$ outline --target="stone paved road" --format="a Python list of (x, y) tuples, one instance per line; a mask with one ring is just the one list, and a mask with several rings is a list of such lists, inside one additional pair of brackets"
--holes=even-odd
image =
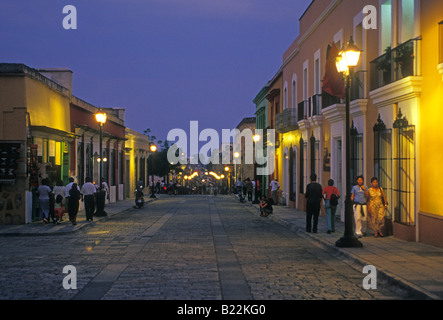
[[(143, 209), (134, 209), (99, 222), (92, 227), (65, 235), (17, 237), (0, 237), (0, 299), (86, 299), (221, 300), (256, 299), (261, 300), (316, 299), (402, 299), (382, 283), (378, 283), (378, 290), (364, 290), (362, 284), (365, 274), (331, 255), (308, 240), (269, 219), (259, 217), (254, 208), (239, 203), (229, 196), (178, 196), (156, 200)], [(75, 266), (77, 273), (77, 289), (64, 290), (63, 279), (68, 275), (62, 272), (65, 265)]]

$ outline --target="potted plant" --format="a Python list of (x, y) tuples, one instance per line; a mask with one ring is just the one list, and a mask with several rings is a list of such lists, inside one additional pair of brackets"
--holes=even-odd
[(377, 63), (377, 69), (381, 71), (383, 76), (383, 84), (387, 84), (387, 83), (391, 82), (391, 48), (389, 45), (385, 50), (385, 54), (384, 54), (378, 58)]
[(414, 57), (413, 42), (408, 42), (404, 44), (403, 44), (396, 49), (396, 54), (394, 60), (394, 61), (399, 68), (400, 68), (402, 75), (403, 78), (409, 76), (413, 75), (413, 63)]

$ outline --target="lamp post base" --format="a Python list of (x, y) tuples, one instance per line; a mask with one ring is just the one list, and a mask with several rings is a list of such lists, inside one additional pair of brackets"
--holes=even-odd
[(364, 245), (354, 236), (343, 236), (343, 237), (336, 241), (336, 243), (335, 243), (337, 247), (343, 247), (347, 248), (354, 247), (361, 247)]
[(353, 206), (350, 195), (349, 193), (346, 197), (344, 204), (345, 206), (345, 228), (344, 235), (340, 239), (336, 241), (336, 247), (362, 247), (363, 245), (355, 236), (353, 230)]

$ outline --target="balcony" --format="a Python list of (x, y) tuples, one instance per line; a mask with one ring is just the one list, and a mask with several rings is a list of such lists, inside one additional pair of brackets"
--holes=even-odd
[(294, 130), (298, 129), (297, 117), (295, 108), (287, 108), (280, 113), (276, 114), (276, 131), (279, 133), (285, 133)]
[[(312, 105), (312, 114), (309, 115), (312, 116), (321, 115), (322, 101), (322, 95), (320, 94), (316, 94), (311, 97)], [(311, 112), (311, 109), (310, 110)]]
[(417, 58), (419, 49), (419, 37), (408, 41), (400, 45), (393, 49), (389, 47), (386, 49), (384, 54), (374, 60), (370, 64), (370, 89), (371, 91), (394, 82), (410, 76), (419, 76), (419, 62)]
[(360, 99), (366, 99), (365, 84), (365, 71), (357, 71), (353, 74), (352, 78), (351, 89), (350, 88), (351, 94), (350, 100), (352, 101)]
[(310, 107), (310, 97), (309, 100), (305, 100), (298, 103), (298, 114), (297, 112), (298, 118), (297, 116), (298, 121), (300, 121), (308, 118), (308, 114)]
[(323, 91), (321, 97), (321, 101), (322, 109), (324, 109), (332, 105), (341, 103), (341, 99), (337, 97), (331, 95)]

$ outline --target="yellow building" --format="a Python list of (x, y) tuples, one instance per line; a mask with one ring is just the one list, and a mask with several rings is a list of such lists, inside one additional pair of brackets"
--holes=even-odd
[(443, 246), (443, 199), (439, 185), (439, 180), (443, 175), (443, 141), (440, 137), (443, 117), (443, 109), (442, 105), (443, 99), (443, 2), (438, 0), (427, 0), (420, 2), (421, 55), (420, 64), (421, 62), (422, 79), (418, 128), (418, 134), (420, 138), (418, 142), (417, 164), (420, 169), (417, 188), (419, 197), (417, 226), (418, 240), (426, 243)]
[(148, 158), (150, 155), (150, 141), (147, 136), (126, 127), (125, 134), (126, 139), (125, 146), (125, 170), (126, 174), (125, 189), (125, 197), (130, 198), (134, 197), (136, 187), (138, 181), (142, 181), (145, 188), (146, 193), (150, 184), (149, 176), (150, 174), (150, 168), (148, 168)]
[[(16, 224), (28, 222), (32, 219), (32, 194), (30, 186), (34, 187), (38, 186), (42, 178), (49, 178), (55, 181), (62, 179), (66, 181), (69, 174), (69, 143), (75, 138), (71, 132), (70, 115), (70, 105), (72, 74), (70, 70), (62, 69), (40, 70), (33, 69), (21, 64), (13, 64), (1, 63), (0, 68), (0, 124), (0, 139), (3, 144), (7, 144), (12, 141), (19, 144), (21, 151), (18, 161), (15, 179), (0, 179), (1, 184), (0, 197), (4, 199), (0, 205), (0, 224)], [(50, 79), (49, 76), (56, 78), (58, 82), (64, 82), (63, 86)]]

